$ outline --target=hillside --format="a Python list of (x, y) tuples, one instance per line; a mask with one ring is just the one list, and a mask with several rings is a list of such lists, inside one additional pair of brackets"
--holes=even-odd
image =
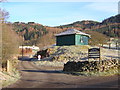
[(36, 39), (49, 32), (46, 31), (46, 27), (45, 29), (44, 26), (40, 24), (36, 24), (31, 22), (32, 23), (28, 22), (30, 23), (15, 22), (16, 23), (13, 23), (14, 30), (15, 30), (17, 34), (24, 37), (24, 40), (27, 40)]
[[(94, 41), (98, 42), (100, 39), (99, 38), (103, 39), (104, 38), (113, 37), (119, 37), (120, 35), (120, 29), (119, 31), (120, 25), (119, 27), (120, 22), (119, 17), (120, 19), (120, 15), (116, 15), (106, 19), (101, 22), (86, 20), (74, 22), (75, 23), (64, 25), (58, 26), (56, 27), (44, 26), (41, 24), (40, 24), (33, 22), (23, 23), (25, 22), (15, 22), (12, 24), (13, 28), (13, 29), (18, 35), (23, 37), (24, 41), (24, 45), (36, 45), (40, 47), (47, 46), (54, 44), (55, 44), (55, 37), (54, 35), (58, 33), (62, 32), (70, 28), (74, 28), (75, 29), (80, 30), (87, 33), (92, 35), (94, 38), (95, 34), (99, 36), (98, 38), (98, 41), (95, 37), (94, 40), (91, 41), (95, 42)], [(102, 41), (102, 43), (107, 41), (105, 40), (106, 41)], [(102, 38), (100, 37), (104, 37)], [(92, 44), (93, 46), (93, 42)], [(109, 37), (106, 37), (107, 36)]]
[(54, 44), (55, 42), (54, 38), (55, 40), (54, 34), (59, 33), (63, 31), (63, 29), (56, 28), (45, 26), (42, 25), (37, 23), (31, 22), (26, 23), (22, 22), (15, 22), (11, 25), (13, 26), (13, 30), (20, 36), (22, 36), (24, 41), (24, 45), (39, 45), (41, 47), (48, 45)]
[(96, 26), (100, 24), (99, 22), (87, 20), (82, 20), (84, 21), (77, 21), (71, 24), (63, 25), (57, 27), (59, 28), (63, 28), (61, 29), (66, 28), (77, 28), (78, 29), (79, 27), (79, 30), (89, 30), (94, 26)]
[(120, 14), (113, 16), (104, 20), (101, 22), (87, 20), (79, 21), (69, 24), (65, 25), (58, 26), (58, 28), (63, 28), (61, 29), (66, 28), (75, 28), (79, 30), (89, 30), (96, 31), (111, 37), (120, 37), (120, 29), (119, 31), (120, 27)]

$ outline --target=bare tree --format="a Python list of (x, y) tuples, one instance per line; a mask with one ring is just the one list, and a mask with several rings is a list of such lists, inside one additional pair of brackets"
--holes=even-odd
[(0, 22), (2, 22), (6, 21), (9, 17), (9, 12), (5, 11), (7, 10), (2, 10), (0, 7)]
[[(7, 21), (5, 20), (9, 18), (9, 12), (8, 12), (5, 10), (1, 8), (0, 9), (0, 22), (4, 23), (2, 22)], [(7, 0), (0, 0), (0, 3), (5, 2), (7, 2)]]

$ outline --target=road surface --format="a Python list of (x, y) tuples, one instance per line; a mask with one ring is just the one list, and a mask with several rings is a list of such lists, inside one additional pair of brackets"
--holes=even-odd
[(40, 66), (42, 67), (35, 66), (32, 62), (28, 61), (21, 61), (19, 66), (19, 70), (20, 70), (22, 76), (20, 80), (19, 80), (14, 84), (7, 87), (8, 88), (118, 88), (118, 77), (117, 75), (104, 77), (103, 76), (99, 77), (95, 77), (91, 76), (92, 77), (80, 76), (76, 76), (68, 74), (61, 73), (62, 68), (58, 67), (59, 68), (55, 67), (48, 67)]

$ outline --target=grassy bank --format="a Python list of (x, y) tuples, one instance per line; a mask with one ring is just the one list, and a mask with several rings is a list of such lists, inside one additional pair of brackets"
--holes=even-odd
[(19, 79), (20, 79), (20, 75), (19, 71), (14, 68), (12, 71), (13, 72), (7, 73), (9, 72), (0, 72), (0, 74), (2, 78), (1, 83), (2, 81), (2, 87), (8, 87), (6, 86), (10, 85), (14, 83)]

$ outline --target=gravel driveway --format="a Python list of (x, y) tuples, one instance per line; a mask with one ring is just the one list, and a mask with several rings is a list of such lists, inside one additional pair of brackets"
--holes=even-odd
[(112, 76), (108, 76), (104, 77), (103, 76), (99, 77), (94, 77), (90, 76), (92, 77), (80, 76), (76, 76), (68, 74), (65, 74), (61, 72), (63, 68), (64, 67), (43, 67), (45, 66), (39, 67), (37, 66), (30, 61), (21, 61), (19, 65), (19, 69), (21, 73), (22, 76), (20, 80), (19, 80), (14, 84), (7, 87), (8, 88), (118, 88), (118, 76), (116, 75)]

